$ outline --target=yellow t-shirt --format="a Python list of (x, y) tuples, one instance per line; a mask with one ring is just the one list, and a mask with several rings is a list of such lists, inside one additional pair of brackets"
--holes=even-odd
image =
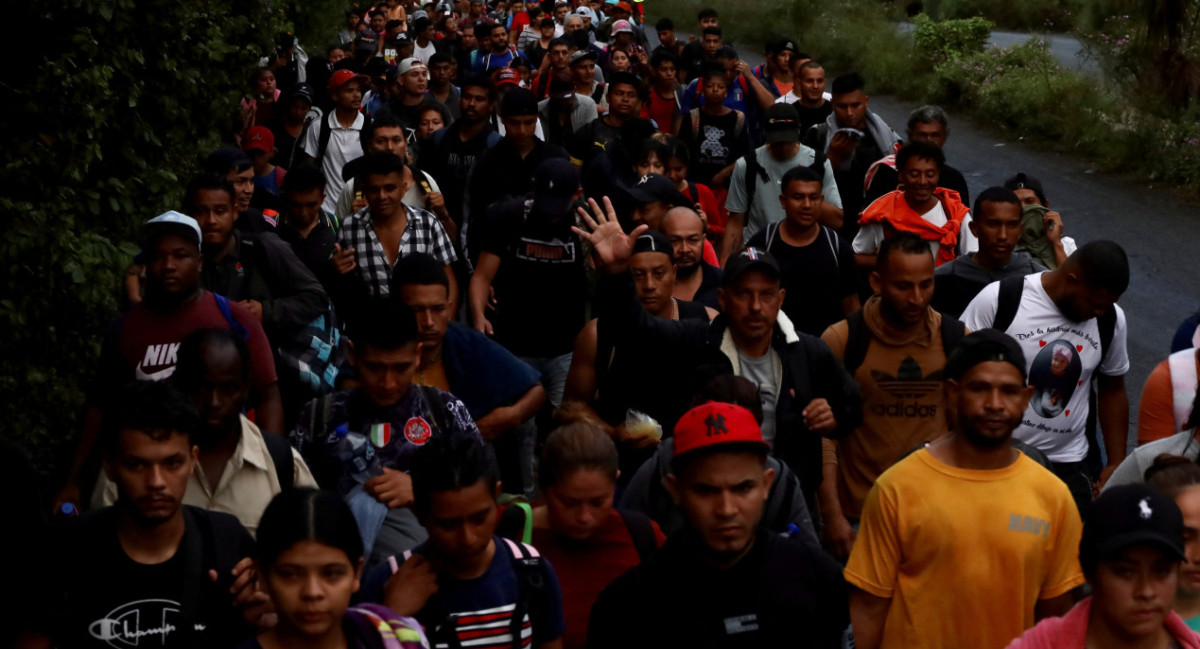
[(1013, 465), (997, 470), (968, 470), (945, 465), (923, 448), (893, 466), (880, 477), (866, 499), (858, 535), (844, 574), (847, 581), (871, 595), (892, 599), (885, 623), (882, 649), (899, 647), (1001, 649), (1034, 625), (1035, 602), (1061, 595), (1085, 582), (1077, 557), (1082, 525), (1073, 501), (1063, 481), (1021, 453)]

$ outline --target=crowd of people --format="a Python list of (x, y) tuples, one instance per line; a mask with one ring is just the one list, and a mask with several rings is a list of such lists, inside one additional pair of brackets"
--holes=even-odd
[(699, 10), (696, 25), (646, 21), (641, 3), (624, 0), (387, 0), (348, 13), (326, 49), (307, 52), (288, 35), (251, 75), (240, 131), (204, 157), (178, 208), (146, 220), (120, 292), (124, 311), (106, 336), (66, 479), (49, 506), (24, 485), (29, 471), (13, 448), (4, 453), (21, 555), (12, 578), (32, 591), (8, 608), (5, 634), (19, 647), (405, 648), (410, 647), (1077, 647), (1200, 648), (1200, 417), (1197, 400), (1200, 315), (1183, 323), (1138, 403), (1137, 447), (1129, 451), (1127, 318), (1117, 302), (1130, 286), (1129, 259), (1116, 241), (1074, 241), (1048, 199), (1054, 187), (1015, 168), (1004, 184), (972, 193), (942, 150), (952, 129), (939, 106), (917, 108), (899, 133), (870, 108), (869, 81), (852, 70), (827, 70), (786, 35), (759, 44), (766, 63), (752, 67), (726, 39), (716, 10)]

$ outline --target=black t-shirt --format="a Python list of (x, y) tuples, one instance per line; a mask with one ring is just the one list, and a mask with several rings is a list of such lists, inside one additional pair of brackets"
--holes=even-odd
[(832, 113), (832, 105), (830, 101), (826, 100), (821, 107), (815, 108), (809, 108), (804, 106), (798, 102), (791, 104), (797, 111), (800, 117), (801, 133), (806, 133), (813, 126), (825, 122), (826, 118)]
[(779, 224), (771, 224), (751, 237), (747, 245), (767, 250), (776, 258), (781, 270), (781, 286), (786, 292), (783, 310), (798, 331), (819, 337), (828, 326), (845, 319), (840, 300), (855, 293), (857, 286), (855, 258), (850, 243), (825, 226), (819, 226), (821, 231), (813, 242), (805, 246), (797, 247), (786, 243), (778, 232)]
[[(88, 516), (62, 530), (54, 560), (47, 566), (50, 572), (42, 586), (47, 590), (32, 629), (51, 638), (58, 647), (107, 649), (129, 647), (156, 649), (163, 647), (233, 647), (253, 633), (232, 603), (230, 571), (236, 560), (252, 554), (253, 540), (235, 517), (189, 507), (185, 509), (186, 531), (178, 549), (171, 559), (156, 565), (140, 564), (130, 559), (121, 547), (117, 533), (118, 513), (112, 507)], [(211, 568), (223, 576), (214, 583), (207, 574)]]
[(500, 136), (488, 126), (480, 134), (464, 142), (459, 135), (463, 122), (457, 121), (449, 127), (438, 131), (422, 146), (420, 154), (420, 168), (435, 178), (445, 198), (446, 207), (455, 223), (462, 225), (466, 207), (463, 200), (466, 194), (469, 176), (476, 159), (500, 140)]
[(692, 127), (692, 120), (689, 114), (683, 115), (680, 128), (679, 136), (689, 147), (691, 158), (687, 180), (712, 186), (714, 176), (746, 153), (749, 147), (747, 128), (744, 117), (738, 129), (739, 113), (732, 110), (725, 115), (717, 116), (710, 115), (701, 110), (699, 114), (698, 129), (694, 131)]
[(698, 77), (701, 73), (706, 60), (702, 46), (699, 38), (689, 43), (685, 46), (679, 59), (679, 67), (684, 71), (686, 82), (687, 83)]
[(611, 126), (606, 122), (604, 117), (598, 117), (578, 131), (574, 136), (570, 151), (573, 156), (587, 163), (599, 153), (610, 149), (612, 144), (620, 140), (620, 128)]
[(542, 358), (562, 355), (572, 352), (575, 336), (585, 323), (588, 283), (580, 241), (570, 229), (575, 219), (566, 218), (553, 222), (533, 212), (527, 203), (531, 198), (523, 196), (498, 203), (488, 210), (497, 235), (487, 237), (481, 248), (500, 257), (500, 267), (493, 284), (497, 307), (488, 317), (494, 328), (496, 340), (516, 355)]

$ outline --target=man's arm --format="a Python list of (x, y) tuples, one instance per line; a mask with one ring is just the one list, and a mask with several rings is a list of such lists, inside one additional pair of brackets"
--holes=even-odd
[(1113, 472), (1126, 456), (1129, 422), (1129, 404), (1123, 376), (1110, 376), (1099, 373), (1097, 382), (1098, 388), (1098, 422), (1101, 428), (1107, 457), (1107, 461), (1094, 490), (1102, 489)]
[(481, 434), (486, 441), (491, 441), (535, 415), (544, 403), (546, 398), (545, 390), (540, 382), (535, 384), (520, 397), (513, 405), (498, 407), (477, 420), (476, 424)]
[(729, 217), (722, 235), (721, 247), (719, 259), (721, 266), (725, 267), (730, 256), (735, 254), (740, 251), (743, 245), (743, 231), (747, 214), (741, 213), (730, 213)]
[(881, 646), (884, 626), (892, 599), (877, 597), (867, 593), (857, 588), (852, 588), (849, 600), (851, 624), (854, 631), (855, 649), (877, 649)]
[(445, 265), (444, 270), (448, 283), (448, 294), (451, 313), (452, 318), (456, 315), (459, 302), (459, 292), (457, 278), (451, 265)]
[(844, 211), (828, 202), (823, 202), (817, 216), (819, 223), (833, 229), (838, 230), (843, 226), (844, 220)]
[(284, 289), (284, 295), (274, 296), (262, 303), (263, 324), (273, 328), (286, 328), (305, 325), (327, 311), (330, 302), (323, 286), (313, 273), (296, 255), (291, 246), (274, 235), (263, 235), (259, 240), (272, 277), (268, 280), (271, 290)]
[[(821, 528), (823, 542), (832, 555), (844, 562), (848, 558), (853, 548), (856, 533), (843, 513), (837, 491), (837, 471), (836, 454), (833, 461), (823, 461), (822, 468), (823, 479), (819, 487), (817, 496), (823, 524)], [(829, 440), (822, 440), (825, 447), (825, 455), (831, 455), (830, 446), (835, 444)]]
[(281, 394), (279, 390), (278, 382), (273, 382), (260, 389), (259, 400), (255, 408), (255, 422), (264, 433), (268, 433), (281, 435), (285, 434), (284, 423), (284, 415)]
[(740, 75), (745, 78), (757, 102), (764, 110), (770, 108), (775, 102), (775, 97), (755, 76), (751, 71), (749, 65), (746, 61), (739, 61), (737, 69)]
[(594, 318), (584, 326), (577, 336), (574, 346), (572, 358), (565, 384), (564, 401), (570, 400), (585, 404), (589, 404), (595, 396), (597, 377), (595, 367), (597, 340), (597, 322)]
[(494, 279), (500, 267), (501, 258), (493, 252), (481, 252), (475, 271), (470, 280), (468, 299), (469, 308), (472, 322), (476, 330), (492, 336), (494, 332), (491, 324), (487, 319), (485, 313), (488, 299)]
[(1038, 600), (1035, 605), (1035, 620), (1038, 621), (1050, 617), (1060, 617), (1064, 615), (1074, 606), (1076, 599), (1074, 590), (1073, 590), (1056, 597)]
[(714, 187), (727, 187), (729, 183), (729, 180), (733, 172), (736, 161), (724, 168), (712, 177), (712, 182)]

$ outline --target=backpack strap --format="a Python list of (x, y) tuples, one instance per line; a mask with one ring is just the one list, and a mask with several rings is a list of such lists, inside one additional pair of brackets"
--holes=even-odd
[(700, 113), (699, 108), (693, 108), (690, 112), (690, 118), (692, 130), (692, 136), (696, 137), (699, 133)]
[(245, 340), (249, 340), (249, 332), (242, 323), (237, 320), (232, 313), (229, 301), (225, 296), (216, 293), (212, 293), (218, 308), (229, 326), (230, 330)]
[(846, 370), (853, 379), (857, 369), (864, 361), (871, 337), (870, 331), (865, 322), (865, 318), (861, 309), (848, 315), (846, 319), (848, 327), (846, 347), (843, 356), (843, 364)]
[(1108, 309), (1105, 313), (1097, 318), (1098, 331), (1100, 340), (1101, 362), (1103, 362), (1111, 345), (1115, 333), (1116, 319), (1116, 307), (1114, 303), (1113, 308)]
[(1011, 325), (1018, 311), (1023, 293), (1025, 280), (1025, 276), (1016, 276), (1002, 279), (999, 286), (997, 308), (992, 327), (1004, 333)]
[(1195, 398), (1199, 385), (1197, 371), (1197, 349), (1186, 349), (1172, 354), (1168, 357), (1168, 365), (1173, 395), (1173, 407), (1175, 426), (1176, 431), (1184, 431), (1192, 411)]
[(840, 274), (840, 261), (838, 255), (838, 249), (840, 245), (840, 239), (837, 233), (827, 226), (822, 225), (821, 229), (829, 246), (835, 264), (835, 268)]
[(504, 503), (504, 508), (499, 518), (496, 529), (496, 534), (504, 538), (516, 540), (527, 544), (532, 543), (532, 509), (528, 502), (514, 498)]
[(544, 600), (545, 585), (542, 568), (542, 558), (536, 548), (528, 544), (520, 543), (501, 537), (502, 541), (509, 546), (513, 559), (513, 567), (517, 577), (518, 587), (518, 598), (510, 622), (513, 649), (523, 648), (522, 638), (523, 620), (528, 615), (532, 619), (532, 603), (534, 599)]
[[(796, 496), (796, 491), (800, 481), (785, 463), (781, 461), (779, 465), (779, 470), (768, 497), (768, 504), (774, 501), (778, 506), (770, 529), (779, 531), (788, 529), (788, 524), (792, 522), (790, 518), (793, 500)], [(781, 494), (776, 491), (781, 485), (783, 490)], [(777, 494), (779, 498), (774, 498)]]
[(295, 466), (294, 458), (290, 444), (281, 436), (269, 433), (263, 433), (262, 436), (276, 471), (281, 491), (288, 491), (294, 486)]
[(321, 117), (318, 144), (318, 152), (315, 158), (317, 163), (321, 163), (326, 153), (332, 132), (332, 128), (329, 123), (330, 118), (336, 119), (335, 113), (331, 111), (330, 113)]
[(745, 113), (741, 111), (733, 111), (736, 113), (734, 137), (737, 138), (744, 132), (745, 126)]
[(957, 348), (965, 336), (965, 324), (958, 320), (943, 314), (941, 319), (940, 332), (944, 356), (948, 359), (953, 351)]
[(757, 161), (756, 151), (752, 150), (743, 156), (745, 163), (744, 187), (746, 195), (746, 213), (748, 215), (753, 206), (753, 202), (757, 187), (757, 180), (760, 178), (766, 181), (770, 179), (765, 170)]
[(691, 200), (692, 204), (694, 205), (700, 202), (700, 199), (698, 189), (694, 183), (689, 183), (687, 189), (687, 194)]
[(773, 222), (767, 224), (765, 235), (765, 249), (769, 252), (780, 227), (779, 222)]
[(639, 558), (640, 563), (645, 564), (655, 555), (658, 549), (658, 544), (651, 520), (645, 515), (639, 512), (621, 510), (617, 510), (625, 524)]

